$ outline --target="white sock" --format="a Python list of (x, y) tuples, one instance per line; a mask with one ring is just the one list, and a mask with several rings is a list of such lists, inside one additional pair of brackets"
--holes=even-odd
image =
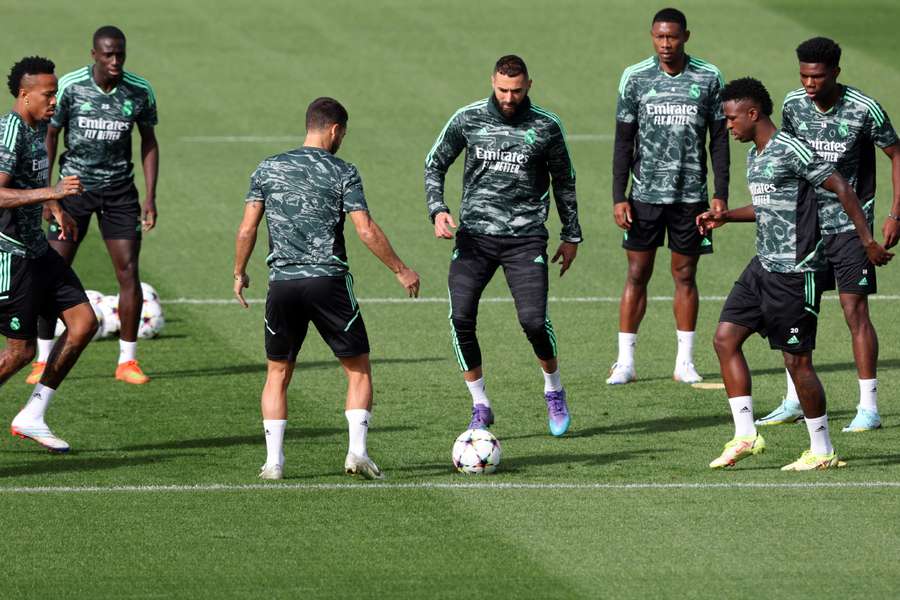
[(119, 339), (120, 352), (118, 362), (119, 365), (129, 361), (136, 360), (137, 341), (129, 342)]
[(465, 382), (472, 396), (473, 406), (477, 404), (481, 404), (487, 407), (491, 406), (490, 402), (486, 395), (484, 377), (472, 382), (468, 381)]
[(35, 387), (33, 393), (23, 409), (18, 414), (16, 418), (21, 417), (29, 421), (43, 423), (44, 421), (44, 416), (54, 394), (55, 390), (39, 383)]
[(860, 379), (858, 380), (860, 392), (860, 407), (864, 408), (873, 412), (877, 412), (877, 378), (873, 379)]
[(827, 414), (817, 418), (806, 418), (805, 420), (810, 438), (810, 449), (812, 453), (816, 455), (830, 454), (834, 451), (829, 435)]
[(616, 362), (621, 365), (634, 365), (634, 351), (636, 344), (637, 333), (632, 333), (618, 332), (618, 356)]
[(344, 411), (348, 422), (349, 440), (349, 452), (361, 457), (367, 457), (367, 435), (371, 413), (364, 409), (352, 409)]
[(561, 382), (560, 369), (559, 368), (553, 373), (547, 373), (541, 369), (544, 377), (544, 392), (557, 392), (562, 391), (563, 388)]
[(46, 340), (38, 337), (37, 342), (38, 351), (36, 361), (44, 363), (48, 362), (49, 357), (53, 347), (54, 343), (53, 339)]
[(677, 344), (677, 349), (676, 364), (691, 363), (692, 359), (693, 346), (695, 331), (684, 331), (676, 330)]
[(797, 394), (796, 387), (789, 372), (786, 368), (786, 379), (787, 383), (785, 400), (794, 404), (799, 405), (799, 398)]
[(741, 396), (728, 399), (732, 414), (735, 426), (735, 437), (755, 436), (757, 432), (754, 422), (752, 396)]
[(284, 466), (283, 439), (286, 426), (287, 420), (271, 420), (263, 419), (267, 453), (266, 465), (279, 465)]

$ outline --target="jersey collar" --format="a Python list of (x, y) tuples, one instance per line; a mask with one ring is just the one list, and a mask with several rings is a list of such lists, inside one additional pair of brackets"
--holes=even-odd
[(488, 109), (491, 114), (507, 123), (515, 124), (523, 122), (530, 111), (531, 105), (530, 97), (526, 96), (522, 103), (521, 103), (512, 117), (508, 118), (504, 115), (497, 105), (496, 97), (492, 91), (488, 105)]
[[(118, 85), (114, 87), (108, 92), (104, 91), (97, 83), (94, 77), (93, 68), (92, 64), (89, 68), (89, 73), (91, 81), (96, 90), (100, 93), (105, 96), (111, 96), (115, 94), (118, 88)], [(119, 85), (121, 85), (121, 81), (120, 79)]]

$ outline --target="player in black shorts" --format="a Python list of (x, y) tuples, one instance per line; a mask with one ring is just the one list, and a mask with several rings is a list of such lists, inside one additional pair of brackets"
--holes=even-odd
[(419, 276), (398, 258), (384, 233), (370, 216), (357, 168), (335, 156), (346, 132), (347, 112), (337, 100), (321, 97), (310, 104), (306, 116), (307, 135), (302, 147), (265, 159), (253, 173), (245, 205), (244, 216), (237, 235), (234, 274), (234, 292), (243, 307), (247, 307), (242, 290), (250, 285), (245, 268), (253, 251), (260, 222), (266, 216), (271, 251), (267, 259), (270, 272), (264, 323), (268, 371), (261, 402), (268, 457), (259, 474), (262, 479), (281, 479), (284, 465), (283, 439), (287, 416), (287, 388), (311, 321), (340, 362), (349, 380), (345, 412), (349, 429), (349, 447), (344, 471), (371, 479), (380, 479), (383, 473), (367, 455), (366, 442), (373, 397), (367, 333), (353, 289), (342, 230), (348, 213), (362, 242), (391, 269), (410, 296), (418, 296)]
[(38, 57), (27, 57), (13, 66), (8, 79), (9, 90), (16, 99), (13, 110), (0, 119), (0, 333), (6, 337), (5, 347), (0, 354), (0, 384), (4, 383), (34, 358), (38, 316), (44, 316), (55, 321), (60, 316), (68, 330), (60, 337), (28, 402), (12, 421), (11, 430), (13, 435), (32, 440), (54, 452), (67, 452), (70, 444), (54, 435), (45, 422), (45, 414), (55, 392), (95, 333), (98, 325), (83, 288), (75, 273), (49, 245), (41, 228), (43, 207), (47, 208), (61, 225), (61, 235), (67, 239), (78, 234), (72, 221), (60, 207), (58, 200), (81, 193), (83, 189), (77, 177), (65, 177), (54, 187), (48, 187), (49, 165), (45, 144), (46, 122), (55, 111), (57, 82), (52, 61)]
[[(65, 131), (65, 149), (60, 158), (60, 175), (78, 175), (86, 192), (77, 198), (63, 202), (64, 209), (75, 218), (79, 233), (79, 240), (59, 239), (59, 225), (51, 222), (48, 234), (51, 244), (69, 264), (73, 263), (80, 242), (87, 233), (92, 215), (96, 215), (102, 236), (112, 261), (119, 287), (120, 348), (115, 378), (129, 384), (143, 384), (149, 381), (139, 365), (136, 354), (137, 338), (143, 303), (139, 266), (142, 232), (154, 229), (157, 220), (156, 197), (159, 151), (154, 129), (158, 121), (155, 92), (147, 80), (125, 69), (126, 42), (124, 33), (116, 27), (106, 26), (95, 31), (91, 53), (94, 62), (59, 79), (58, 108), (48, 127), (47, 143), (51, 172), (56, 155), (60, 131)], [(134, 182), (132, 158), (132, 134), (136, 126), (141, 136), (140, 151), (146, 190), (144, 204), (142, 209)], [(29, 380), (39, 377), (52, 343), (55, 322), (41, 320), (38, 357)]]
[(852, 222), (872, 264), (885, 265), (893, 256), (873, 239), (855, 192), (832, 165), (816, 158), (813, 148), (787, 132), (779, 131), (770, 119), (773, 104), (764, 86), (756, 79), (746, 78), (730, 82), (721, 90), (728, 127), (737, 140), (755, 144), (747, 158), (747, 177), (753, 204), (737, 209), (721, 212), (709, 211), (696, 218), (701, 233), (728, 222), (756, 222), (756, 255), (744, 271), (724, 303), (714, 342), (735, 426), (735, 435), (725, 446), (723, 453), (709, 465), (713, 468), (727, 467), (765, 450), (765, 440), (757, 433), (753, 417), (750, 372), (743, 353), (743, 343), (755, 332), (769, 339), (770, 346), (782, 352), (785, 364), (798, 392), (810, 438), (810, 449), (781, 470), (802, 471), (841, 466), (829, 436), (825, 394), (812, 363), (823, 278), (827, 274), (818, 251), (821, 234), (817, 214), (816, 187), (821, 187), (835, 194)]

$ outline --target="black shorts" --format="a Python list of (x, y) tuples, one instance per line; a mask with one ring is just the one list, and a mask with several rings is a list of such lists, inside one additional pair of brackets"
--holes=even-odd
[(718, 321), (737, 324), (748, 328), (769, 339), (770, 348), (793, 353), (807, 352), (814, 349), (823, 283), (827, 277), (827, 272), (781, 273), (765, 271), (758, 258), (754, 257), (745, 269), (727, 297)]
[(845, 293), (861, 295), (875, 294), (877, 290), (876, 268), (869, 260), (857, 234), (854, 231), (823, 236), (823, 243), (826, 257), (839, 293)]
[(282, 360), (295, 361), (305, 338), (311, 320), (323, 339), (337, 357), (351, 357), (369, 353), (369, 344), (366, 329), (353, 290), (353, 279), (349, 272), (346, 276), (320, 277), (274, 281), (270, 282), (266, 303), (265, 326), (265, 345), (267, 357), (271, 360)]
[(60, 313), (76, 305), (88, 302), (83, 286), (76, 275), (55, 250), (49, 247), (45, 254), (39, 258), (31, 259), (0, 252), (0, 319), (0, 333), (9, 338), (27, 340), (37, 338), (37, 320), (40, 315), (54, 322)]
[[(80, 243), (89, 230), (91, 216), (96, 213), (99, 227), (104, 240), (116, 239), (141, 240), (142, 234), (141, 211), (138, 192), (133, 183), (129, 183), (100, 190), (86, 191), (82, 194), (61, 200), (60, 204), (75, 221), (78, 229), (78, 238), (75, 243)], [(59, 241), (60, 227), (55, 223), (50, 223), (47, 236), (50, 241)]]
[(653, 250), (663, 245), (664, 240), (668, 235), (668, 248), (675, 252), (686, 255), (696, 255), (711, 254), (713, 250), (711, 231), (704, 236), (699, 233), (695, 220), (697, 215), (708, 210), (709, 206), (707, 202), (667, 204), (650, 204), (635, 200), (630, 200), (632, 219), (631, 227), (625, 233), (622, 245), (626, 250), (644, 251)]

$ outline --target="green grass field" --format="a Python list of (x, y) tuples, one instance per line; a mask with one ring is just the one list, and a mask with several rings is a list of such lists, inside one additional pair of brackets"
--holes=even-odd
[[(611, 216), (610, 172), (616, 86), (623, 68), (651, 54), (647, 23), (660, 5), (622, 1), (490, 2), (485, 3), (224, 1), (120, 3), (52, 1), (40, 4), (2, 2), (1, 65), (28, 54), (48, 55), (63, 73), (88, 63), (91, 32), (110, 21), (129, 34), (128, 68), (153, 82), (160, 106), (160, 227), (145, 238), (141, 272), (167, 302), (163, 337), (140, 345), (140, 357), (153, 383), (128, 387), (112, 380), (118, 345), (111, 339), (92, 344), (58, 394), (47, 420), (74, 448), (62, 457), (6, 435), (0, 441), (0, 597), (168, 598), (487, 597), (581, 598), (892, 598), (900, 594), (900, 458), (898, 265), (879, 271), (881, 299), (873, 299), (873, 317), (881, 338), (880, 395), (884, 430), (869, 434), (840, 434), (855, 409), (857, 386), (848, 333), (834, 296), (824, 301), (816, 361), (828, 394), (833, 440), (850, 468), (813, 474), (780, 473), (808, 443), (803, 425), (766, 430), (769, 452), (724, 473), (706, 468), (733, 432), (724, 391), (700, 391), (670, 381), (676, 343), (670, 301), (652, 300), (638, 342), (638, 383), (609, 390), (602, 382), (615, 355), (618, 298), (626, 264)], [(504, 453), (500, 471), (490, 478), (453, 474), (449, 448), (468, 422), (470, 401), (451, 352), (444, 298), (450, 243), (434, 240), (423, 203), (422, 160), (447, 118), (460, 106), (488, 95), (492, 61), (509, 51), (523, 55), (532, 71), (534, 100), (561, 115), (571, 135), (585, 242), (569, 275), (551, 282), (552, 310), (574, 422), (567, 437), (549, 437), (538, 369), (508, 301), (482, 303), (480, 327), (487, 379)], [(350, 257), (371, 341), (377, 399), (369, 451), (387, 473), (385, 485), (351, 481), (341, 473), (346, 441), (343, 374), (321, 339), (310, 335), (292, 385), (285, 481), (257, 487), (256, 471), (266, 457), (257, 402), (265, 374), (260, 303), (245, 312), (230, 301), (233, 240), (250, 174), (260, 159), (302, 142), (304, 107), (320, 94), (343, 100), (352, 118), (341, 156), (359, 166), (372, 210), (402, 256), (422, 275), (423, 302), (399, 302), (403, 290), (348, 230)], [(718, 65), (727, 79), (750, 74), (765, 81), (777, 102), (799, 84), (793, 48), (812, 35), (830, 35), (844, 47), (843, 79), (879, 99), (898, 120), (900, 68), (891, 60), (900, 5), (889, 2), (683, 2), (693, 36), (687, 50)], [(720, 377), (711, 341), (722, 299), (753, 252), (753, 226), (731, 225), (716, 235), (716, 254), (701, 263), (697, 367), (710, 380)], [(780, 401), (784, 380), (781, 357), (756, 337), (747, 346), (760, 416)], [(85, 286), (112, 294), (116, 283), (95, 227), (74, 264)], [(23, 372), (1, 390), (0, 423), (8, 423), (29, 395)], [(742, 147), (733, 144), (732, 207), (747, 203)], [(252, 263), (250, 297), (266, 294), (263, 239)], [(888, 160), (879, 159), (879, 227), (890, 204)], [(663, 298), (673, 291), (663, 252), (650, 293)], [(460, 197), (460, 165), (448, 175), (448, 200)], [(507, 300), (506, 284), (498, 276), (484, 296)]]

